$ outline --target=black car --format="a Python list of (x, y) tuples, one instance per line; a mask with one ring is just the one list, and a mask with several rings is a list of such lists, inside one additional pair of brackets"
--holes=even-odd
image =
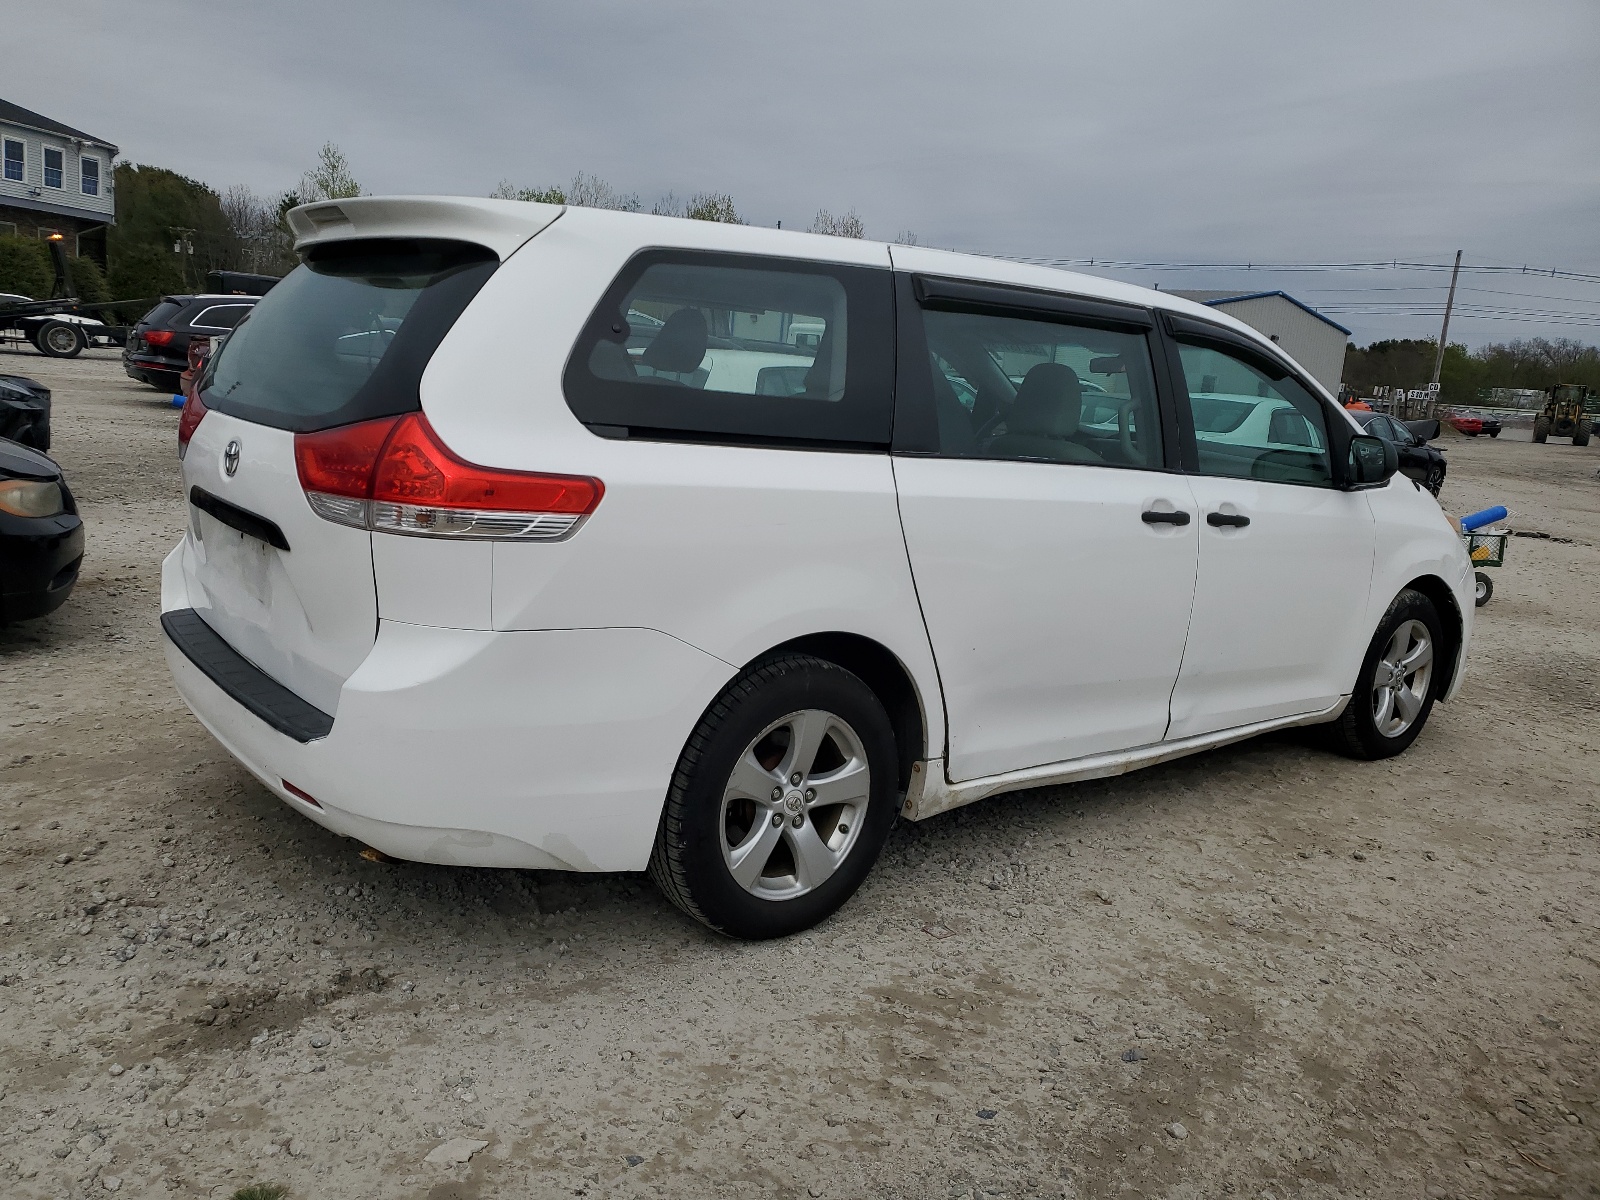
[(39, 451), (48, 451), (51, 441), (50, 413), (51, 405), (51, 389), (28, 377), (0, 374), (0, 439), (10, 439)]
[(1447, 468), (1445, 454), (1429, 442), (1439, 434), (1439, 422), (1435, 420), (1402, 421), (1384, 414), (1370, 411), (1352, 410), (1350, 415), (1369, 432), (1396, 446), (1398, 454), (1401, 473), (1421, 484), (1436, 496), (1441, 491)]
[(176, 392), (181, 374), (188, 365), (188, 347), (192, 336), (221, 337), (233, 328), (259, 300), (257, 296), (230, 294), (166, 296), (137, 323), (129, 333), (123, 356), (124, 369), (130, 377), (165, 391)]
[(76, 583), (83, 555), (84, 531), (74, 500), (56, 463), (40, 452), (8, 439), (0, 439), (0, 623), (43, 617), (66, 601)]

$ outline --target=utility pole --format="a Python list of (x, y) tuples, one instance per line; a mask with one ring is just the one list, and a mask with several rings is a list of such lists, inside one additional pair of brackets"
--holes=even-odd
[(1462, 255), (1462, 250), (1456, 253), (1439, 342), (1431, 380), (1432, 389), (1437, 393), (1447, 341), (1448, 331)]

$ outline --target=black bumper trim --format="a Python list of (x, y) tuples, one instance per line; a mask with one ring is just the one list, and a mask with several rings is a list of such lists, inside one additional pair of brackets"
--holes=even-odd
[(161, 615), (161, 625), (168, 638), (203, 672), (230, 697), (279, 732), (303, 743), (326, 737), (331, 731), (335, 717), (321, 711), (249, 662), (218, 635), (193, 609), (167, 611)]

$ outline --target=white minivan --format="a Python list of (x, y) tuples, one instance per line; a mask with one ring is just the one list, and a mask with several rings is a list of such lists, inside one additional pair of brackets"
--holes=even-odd
[(1467, 554), (1433, 496), (1397, 473), (1393, 447), (1367, 435), (1275, 344), (1222, 314), (1164, 293), (1029, 265), (866, 241), (513, 201), (410, 197), (319, 202), (290, 212), (302, 264), (260, 301), (213, 358), (180, 422), (189, 529), (163, 566), (162, 627), (177, 688), (206, 727), (281, 799), (318, 823), (402, 860), (524, 868), (649, 872), (685, 913), (740, 938), (785, 935), (826, 918), (860, 886), (896, 817), (922, 819), (997, 792), (1116, 774), (1287, 726), (1324, 724), (1334, 747), (1366, 759), (1402, 752), (1460, 683), (1474, 608)]

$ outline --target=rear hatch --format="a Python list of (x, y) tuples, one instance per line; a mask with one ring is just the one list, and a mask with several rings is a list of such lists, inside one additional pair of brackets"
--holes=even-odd
[(435, 348), (498, 264), (495, 254), (483, 247), (455, 241), (410, 238), (333, 242), (311, 247), (304, 262), (268, 293), (216, 351), (201, 381), (182, 470), (189, 515), (187, 570), (191, 605), (221, 637), (263, 671), (325, 712), (335, 713), (341, 685), (363, 660), (375, 640), (378, 614), (369, 531), (317, 515), (302, 488), (296, 458), (296, 438), (420, 409), (419, 380)]

